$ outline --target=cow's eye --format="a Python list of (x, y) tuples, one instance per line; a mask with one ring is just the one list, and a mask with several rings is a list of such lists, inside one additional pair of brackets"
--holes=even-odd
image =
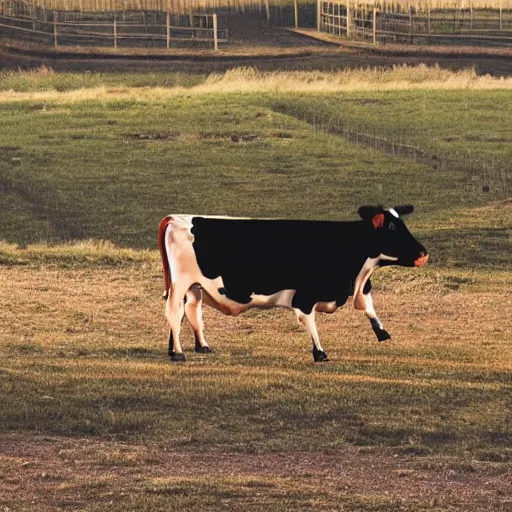
[(396, 230), (396, 227), (394, 223), (392, 221), (389, 225), (389, 230), (394, 231)]

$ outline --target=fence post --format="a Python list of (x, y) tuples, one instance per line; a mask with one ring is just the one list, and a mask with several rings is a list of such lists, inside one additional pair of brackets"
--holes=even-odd
[(58, 17), (57, 11), (54, 10), (53, 12), (54, 38), (54, 46), (57, 47), (58, 45), (58, 40), (57, 21), (57, 15)]
[(347, 0), (347, 39), (350, 38), (351, 34), (351, 19), (350, 2), (351, 1)]
[(499, 15), (499, 29), (500, 31), (503, 30), (502, 15), (502, 4), (500, 0)]
[(267, 21), (270, 21), (270, 13), (269, 0), (265, 0), (266, 17)]
[(377, 17), (377, 10), (374, 4), (373, 9), (373, 44), (376, 45), (377, 43), (376, 33)]
[(295, 28), (298, 28), (299, 26), (299, 19), (298, 4), (298, 0), (294, 0), (294, 16)]
[(167, 11), (166, 16), (166, 46), (169, 50), (170, 46), (170, 11)]
[(317, 31), (320, 31), (321, 29), (321, 14), (322, 4), (322, 0), (317, 0)]
[(113, 32), (114, 48), (117, 48), (117, 23), (116, 16), (114, 13), (113, 26)]
[(214, 46), (214, 50), (218, 50), (218, 29), (217, 14), (215, 13), (211, 16), (213, 16), (213, 30)]
[(412, 6), (409, 6), (409, 27), (410, 39), (410, 43), (413, 43), (413, 21)]
[(337, 34), (339, 38), (340, 37), (342, 36), (342, 17), (341, 4), (338, 3), (337, 6), (337, 14), (338, 26), (338, 30)]

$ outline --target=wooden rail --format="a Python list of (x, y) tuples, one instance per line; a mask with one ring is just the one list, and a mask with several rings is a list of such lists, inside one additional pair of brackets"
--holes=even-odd
[(512, 10), (487, 10), (465, 9), (442, 11), (416, 11), (412, 9), (407, 13), (378, 10), (375, 6), (356, 3), (349, 0), (341, 1), (319, 0), (319, 29), (342, 38), (370, 40), (375, 43), (389, 39), (412, 42), (416, 39), (450, 40), (457, 41), (463, 40), (512, 45)]
[(68, 21), (60, 20), (59, 11), (51, 11), (47, 19), (31, 18), (27, 16), (16, 17), (0, 15), (0, 29), (51, 38), (54, 46), (77, 41), (89, 43), (111, 41), (113, 46), (117, 47), (119, 42), (123, 41), (125, 45), (130, 46), (130, 42), (137, 42), (138, 47), (143, 41), (162, 41), (167, 48), (171, 48), (173, 42), (188, 43), (211, 43), (214, 49), (218, 51), (219, 43), (228, 43), (228, 34), (227, 29), (218, 29), (217, 14), (207, 14), (195, 15), (194, 20), (200, 26), (171, 25), (171, 17), (168, 12), (165, 16), (165, 23), (151, 23), (129, 22), (122, 20), (122, 15), (114, 16), (112, 20), (102, 21)]

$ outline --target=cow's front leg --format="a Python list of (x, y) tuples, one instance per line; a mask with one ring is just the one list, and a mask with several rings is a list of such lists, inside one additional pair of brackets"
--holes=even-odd
[(192, 286), (186, 295), (185, 313), (194, 331), (195, 345), (195, 352), (200, 353), (210, 353), (212, 352), (207, 343), (204, 336), (204, 328), (202, 316), (202, 292), (200, 286), (196, 284)]
[(371, 292), (366, 293), (368, 294), (363, 294), (364, 303), (365, 307), (365, 314), (369, 319), (373, 330), (379, 342), (385, 341), (391, 339), (390, 334), (385, 330), (383, 325), (377, 316), (374, 307)]
[(322, 348), (320, 342), (317, 328), (315, 320), (315, 309), (313, 308), (310, 314), (305, 314), (301, 309), (294, 308), (299, 324), (303, 326), (307, 331), (310, 335), (312, 340), (313, 346), (313, 358), (315, 362), (325, 362), (329, 360), (327, 355)]
[(174, 283), (171, 287), (171, 292), (168, 297), (166, 303), (166, 315), (170, 328), (168, 353), (172, 362), (184, 362), (186, 359), (183, 353), (180, 338), (181, 321), (182, 321), (184, 313), (184, 299), (187, 288), (182, 286), (178, 283)]

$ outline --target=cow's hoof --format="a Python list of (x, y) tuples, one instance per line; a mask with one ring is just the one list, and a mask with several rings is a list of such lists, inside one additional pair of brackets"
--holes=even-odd
[(329, 360), (327, 354), (323, 351), (313, 351), (313, 354), (314, 362), (328, 362)]
[(385, 330), (375, 330), (375, 333), (379, 342), (390, 340), (391, 338), (390, 334)]
[(172, 352), (169, 354), (171, 362), (186, 362), (186, 358), (184, 354), (182, 353), (178, 353)]
[(201, 354), (209, 354), (213, 352), (210, 348), (209, 346), (200, 346), (200, 345), (195, 347), (195, 352)]

